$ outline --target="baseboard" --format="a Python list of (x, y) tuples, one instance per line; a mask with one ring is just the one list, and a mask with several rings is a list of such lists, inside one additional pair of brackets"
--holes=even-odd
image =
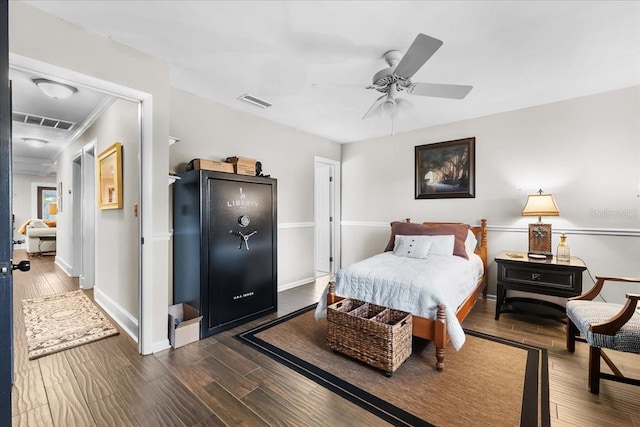
[(69, 277), (73, 277), (72, 273), (73, 269), (72, 266), (65, 261), (60, 257), (56, 255), (54, 263), (64, 271)]
[(157, 353), (168, 349), (171, 348), (170, 343), (168, 339), (166, 339), (154, 343), (152, 346), (152, 353)]
[(127, 334), (136, 342), (138, 342), (138, 320), (129, 313), (118, 304), (96, 287), (94, 287), (94, 300), (104, 311), (108, 313), (117, 324), (124, 329)]
[(315, 281), (315, 277), (311, 277), (303, 279), (297, 281), (284, 284), (278, 286), (278, 292), (280, 292), (293, 288)]

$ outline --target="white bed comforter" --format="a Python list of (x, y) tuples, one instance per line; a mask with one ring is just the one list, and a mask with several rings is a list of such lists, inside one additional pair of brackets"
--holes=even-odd
[[(482, 259), (474, 254), (470, 255), (470, 260), (466, 260), (458, 256), (446, 256), (430, 255), (423, 259), (396, 256), (391, 252), (385, 252), (353, 264), (338, 271), (335, 278), (336, 294), (342, 297), (352, 298), (408, 312), (420, 317), (435, 319), (438, 304), (446, 305), (447, 329), (452, 344), (456, 350), (460, 349), (466, 340), (462, 327), (455, 314), (458, 307), (470, 293), (483, 273)], [(326, 308), (327, 286), (316, 308), (316, 319), (326, 316)]]

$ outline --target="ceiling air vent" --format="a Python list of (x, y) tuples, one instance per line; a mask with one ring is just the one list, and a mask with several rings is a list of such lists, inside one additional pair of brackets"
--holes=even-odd
[(272, 106), (272, 104), (268, 102), (248, 94), (245, 94), (238, 98), (240, 100), (251, 104), (262, 108), (267, 108)]
[(76, 123), (30, 114), (18, 112), (13, 112), (12, 117), (13, 121), (30, 124), (45, 127), (58, 129), (67, 131), (73, 129)]

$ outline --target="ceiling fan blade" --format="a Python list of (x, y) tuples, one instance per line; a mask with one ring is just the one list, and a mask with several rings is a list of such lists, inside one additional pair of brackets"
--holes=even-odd
[(378, 98), (372, 105), (367, 112), (362, 118), (363, 120), (368, 118), (374, 116), (377, 108), (378, 107), (382, 104), (387, 96), (386, 94)]
[(424, 64), (442, 45), (442, 41), (420, 33), (416, 38), (409, 48), (406, 53), (396, 67), (395, 74), (400, 77), (407, 78), (411, 78)]
[(414, 83), (407, 89), (407, 93), (414, 95), (436, 97), (442, 98), (461, 99), (465, 98), (468, 93), (472, 90), (473, 86), (465, 85), (442, 84), (426, 83)]
[(361, 89), (365, 89), (368, 87), (360, 84), (352, 84), (330, 83), (312, 83), (311, 86), (314, 87), (318, 87), (323, 88), (321, 87), (340, 88), (348, 88)]

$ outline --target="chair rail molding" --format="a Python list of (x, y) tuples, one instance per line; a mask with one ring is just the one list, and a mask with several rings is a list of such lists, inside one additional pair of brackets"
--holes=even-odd
[[(614, 228), (585, 228), (579, 227), (563, 228), (557, 227), (552, 230), (552, 234), (559, 234), (563, 233), (575, 235), (594, 235), (617, 236), (640, 237), (640, 229)], [(390, 227), (390, 222), (358, 221), (345, 220), (341, 221), (341, 226), (366, 227)], [(493, 225), (487, 224), (487, 231), (528, 233), (528, 227), (522, 226), (498, 225)]]
[(316, 223), (312, 222), (298, 222), (296, 223), (279, 223), (277, 227), (279, 229), (304, 228), (307, 228), (314, 227)]

